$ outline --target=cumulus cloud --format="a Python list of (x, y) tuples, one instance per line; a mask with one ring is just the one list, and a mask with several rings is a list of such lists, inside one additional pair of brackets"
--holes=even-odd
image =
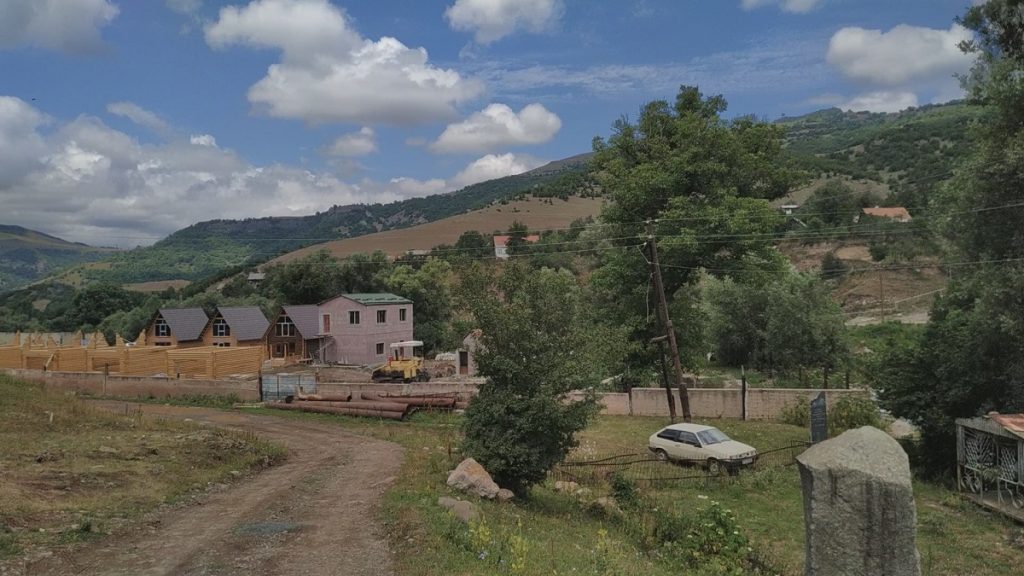
[(170, 127), (167, 122), (154, 113), (141, 107), (132, 102), (122, 101), (108, 104), (107, 111), (111, 114), (126, 118), (134, 123), (147, 128), (161, 134), (166, 134), (170, 131)]
[(565, 10), (560, 0), (458, 0), (445, 10), (445, 17), (452, 29), (473, 32), (475, 41), (480, 44), (488, 44), (510, 35), (518, 30), (538, 33), (550, 30), (557, 24)]
[(17, 183), (40, 164), (40, 159), (45, 153), (46, 147), (37, 129), (47, 122), (47, 117), (18, 98), (0, 96), (0, 188)]
[(769, 5), (778, 5), (780, 9), (786, 12), (803, 14), (810, 11), (824, 0), (741, 0), (741, 5), (744, 10), (751, 10), (763, 7)]
[(210, 147), (217, 147), (216, 140), (214, 136), (207, 134), (201, 134), (197, 135), (190, 135), (190, 142), (192, 145)]
[(74, 53), (94, 51), (102, 46), (101, 29), (112, 21), (118, 14), (118, 8), (109, 0), (3, 0), (0, 21), (0, 48), (12, 48), (20, 46), (29, 46)]
[(368, 178), (348, 183), (332, 173), (279, 164), (253, 165), (229, 149), (218, 147), (213, 135), (197, 133), (185, 138), (179, 129), (170, 126), (170, 137), (161, 143), (147, 144), (109, 126), (97, 117), (82, 116), (54, 127), (47, 116), (19, 98), (0, 96), (0, 202), (2, 219), (72, 240), (98, 245), (132, 246), (149, 243), (193, 223), (214, 218), (239, 218), (306, 215), (335, 205), (387, 202), (451, 191), (483, 180), (520, 173), (542, 164), (530, 156), (488, 155), (474, 161), (450, 179), (394, 178), (383, 182)]
[(441, 153), (482, 152), (510, 146), (533, 145), (549, 141), (561, 129), (561, 121), (558, 116), (548, 110), (541, 104), (535, 103), (523, 107), (518, 114), (508, 106), (503, 104), (492, 104), (461, 122), (449, 125), (430, 147), (432, 151)]
[(351, 27), (345, 13), (326, 0), (256, 0), (242, 8), (230, 6), (221, 9), (217, 22), (206, 25), (205, 34), (207, 43), (216, 50), (235, 45), (281, 50), (281, 61), (270, 66), (266, 76), (250, 88), (248, 98), (257, 110), (276, 117), (300, 119), (310, 122), (341, 122), (406, 125), (449, 119), (456, 115), (455, 106), (479, 97), (484, 88), (479, 82), (462, 78), (457, 71), (437, 67), (429, 63), (426, 49), (408, 47), (395, 38), (383, 37), (377, 41), (367, 40)]
[(530, 156), (507, 153), (502, 155), (488, 154), (472, 162), (452, 179), (452, 184), (458, 187), (462, 187), (497, 178), (519, 174), (538, 167), (544, 162)]
[(856, 27), (842, 28), (831, 37), (826, 60), (851, 80), (885, 86), (897, 86), (916, 81), (952, 78), (953, 74), (967, 72), (973, 61), (973, 56), (962, 52), (958, 47), (960, 42), (971, 39), (971, 32), (957, 23), (946, 30), (900, 25), (887, 32)]
[(324, 151), (327, 155), (341, 157), (354, 157), (365, 156), (377, 151), (377, 147), (374, 129), (367, 127), (363, 127), (357, 132), (348, 133), (339, 137), (329, 146)]

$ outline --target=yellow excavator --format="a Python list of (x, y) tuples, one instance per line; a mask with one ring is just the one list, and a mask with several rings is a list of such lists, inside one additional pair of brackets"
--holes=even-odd
[[(390, 347), (391, 353), (387, 362), (373, 370), (371, 378), (375, 382), (402, 382), (407, 383), (415, 381), (425, 382), (430, 380), (430, 376), (423, 366), (422, 348), (424, 342), (414, 340), (391, 343)], [(417, 349), (420, 349), (420, 356), (416, 355)]]

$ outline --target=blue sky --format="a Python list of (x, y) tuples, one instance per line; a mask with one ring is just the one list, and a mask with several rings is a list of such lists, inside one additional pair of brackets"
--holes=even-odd
[(307, 214), (337, 204), (386, 201), (453, 190), (473, 182), (527, 170), (545, 162), (588, 151), (592, 137), (607, 134), (610, 123), (655, 98), (671, 99), (680, 84), (698, 84), (705, 93), (722, 93), (729, 102), (729, 115), (752, 114), (769, 119), (830, 107), (891, 111), (961, 96), (953, 74), (966, 71), (971, 62), (955, 48), (968, 33), (953, 24), (969, 0), (420, 0), (413, 2), (375, 0), (0, 0), (0, 223), (21, 225), (92, 244), (128, 246), (147, 243), (203, 219)]

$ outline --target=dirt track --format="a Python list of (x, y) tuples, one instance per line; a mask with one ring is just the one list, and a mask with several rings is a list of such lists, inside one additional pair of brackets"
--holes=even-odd
[[(382, 492), (395, 478), (402, 460), (402, 448), (389, 442), (349, 434), (335, 427), (309, 422), (210, 409), (141, 405), (144, 413), (159, 417), (186, 418), (224, 428), (253, 431), (262, 438), (282, 444), (290, 451), (286, 462), (222, 490), (203, 495), (196, 504), (170, 508), (152, 516), (130, 533), (116, 535), (70, 553), (59, 553), (24, 567), (28, 574), (67, 575), (267, 575), (282, 574), (363, 576), (393, 574), (391, 558), (375, 508)], [(104, 402), (105, 406), (123, 412), (124, 402)]]

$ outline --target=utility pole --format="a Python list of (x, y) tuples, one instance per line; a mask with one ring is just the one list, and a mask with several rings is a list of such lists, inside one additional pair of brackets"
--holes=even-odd
[(647, 219), (647, 242), (651, 255), (651, 267), (656, 291), (659, 297), (659, 315), (668, 339), (669, 348), (675, 369), (676, 379), (684, 421), (688, 423), (692, 421), (689, 399), (679, 355), (674, 327), (669, 314), (658, 257), (654, 225), (654, 221)]
[(881, 311), (882, 321), (885, 322), (886, 320), (885, 302), (884, 293), (884, 285), (882, 272), (881, 268), (878, 269), (879, 291), (880, 307)]
[(657, 344), (660, 357), (660, 362), (662, 374), (662, 383), (666, 394), (669, 411), (670, 423), (676, 423), (676, 409), (671, 387), (668, 376), (666, 356), (664, 345), (668, 337), (663, 335), (651, 339), (651, 344)]

